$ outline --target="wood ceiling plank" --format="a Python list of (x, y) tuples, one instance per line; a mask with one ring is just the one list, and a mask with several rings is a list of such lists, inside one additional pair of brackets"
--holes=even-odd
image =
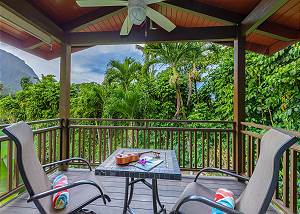
[(12, 12), (32, 25), (37, 27), (40, 30), (47, 33), (51, 35), (59, 42), (63, 40), (63, 32), (61, 28), (57, 26), (57, 25), (38, 10), (35, 8), (25, 0), (1, 0), (0, 3), (1, 6), (4, 7)]

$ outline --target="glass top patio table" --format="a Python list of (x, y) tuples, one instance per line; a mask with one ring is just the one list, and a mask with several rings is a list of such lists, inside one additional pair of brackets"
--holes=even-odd
[[(95, 170), (95, 175), (106, 176), (112, 176), (125, 177), (125, 194), (124, 203), (123, 214), (130, 213), (134, 213), (134, 211), (130, 208), (130, 204), (132, 200), (134, 189), (134, 184), (138, 182), (142, 182), (152, 190), (153, 206), (153, 210), (154, 214), (162, 213), (166, 213), (166, 210), (160, 201), (158, 192), (157, 179), (177, 180), (181, 180), (181, 174), (176, 155), (174, 150), (160, 150), (138, 149), (118, 149), (113, 153), (99, 166)], [(160, 153), (160, 158), (164, 161), (152, 169), (147, 171), (140, 169), (135, 166), (130, 164), (126, 165), (117, 165), (115, 161), (115, 156), (118, 154), (134, 153), (132, 152), (141, 153), (147, 151), (151, 151)], [(144, 179), (153, 179), (151, 184)], [(157, 206), (159, 204), (160, 209), (159, 211)], [(150, 154), (144, 154), (147, 156)], [(143, 158), (143, 154), (141, 157)]]

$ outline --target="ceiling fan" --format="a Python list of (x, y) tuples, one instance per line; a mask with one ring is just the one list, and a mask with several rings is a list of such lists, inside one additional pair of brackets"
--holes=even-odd
[(116, 6), (128, 6), (128, 15), (125, 20), (120, 31), (120, 35), (128, 35), (131, 30), (133, 25), (141, 25), (146, 19), (147, 16), (158, 25), (167, 31), (170, 32), (176, 28), (176, 25), (174, 24), (167, 18), (160, 13), (146, 5), (157, 3), (164, 1), (165, 0), (127, 0), (129, 1), (121, 0), (76, 0), (77, 4), (81, 7), (93, 7)]

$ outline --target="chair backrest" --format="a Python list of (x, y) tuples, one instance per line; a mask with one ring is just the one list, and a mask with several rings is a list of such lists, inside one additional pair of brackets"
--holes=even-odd
[(265, 133), (262, 139), (261, 144), (261, 148), (259, 158), (252, 176), (251, 177), (247, 186), (242, 194), (238, 200), (237, 199), (236, 209), (244, 213), (253, 213), (257, 214), (266, 213), (270, 203), (275, 190), (279, 174), (280, 159), (285, 151), (297, 141), (297, 138), (281, 131), (272, 129)]
[[(19, 122), (3, 129), (3, 132), (15, 142), (17, 150), (17, 163), (19, 170), (25, 186), (30, 196), (46, 191), (51, 189), (51, 184), (39, 161), (35, 152), (34, 143), (34, 138), (32, 129), (24, 122)], [(34, 202), (41, 213), (49, 213), (51, 206), (51, 201), (49, 197), (48, 197), (35, 201)]]

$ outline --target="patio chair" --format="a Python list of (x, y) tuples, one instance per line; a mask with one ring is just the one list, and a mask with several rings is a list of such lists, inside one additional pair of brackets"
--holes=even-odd
[[(173, 208), (171, 213), (193, 214), (206, 213), (212, 213), (212, 206), (226, 213), (230, 213), (261, 214), (267, 211), (276, 187), (279, 173), (280, 158), (286, 149), (287, 149), (295, 143), (297, 139), (289, 134), (279, 130), (271, 129), (262, 137), (260, 155), (256, 166), (252, 176), (250, 179), (233, 173), (228, 171), (214, 168), (204, 168), (198, 173), (194, 181), (188, 185)], [(236, 202), (235, 210), (214, 202), (214, 198), (215, 192), (197, 182), (198, 177), (204, 172), (212, 172), (224, 174), (234, 177), (240, 182), (248, 182), (246, 187)]]
[[(95, 177), (95, 175), (88, 162), (80, 158), (73, 158), (52, 163), (42, 166), (35, 153), (34, 145), (33, 130), (24, 122), (19, 122), (3, 129), (3, 132), (14, 141), (17, 149), (17, 163), (21, 177), (22, 177), (24, 184), (30, 196), (27, 202), (33, 201), (40, 213), (58, 213), (62, 214), (69, 213), (74, 213), (84, 211), (84, 207), (96, 200), (101, 198), (106, 205), (106, 201), (110, 202), (110, 198), (104, 194), (100, 182)], [(75, 160), (78, 161), (85, 162), (89, 168), (88, 174), (84, 176), (89, 178), (89, 180), (80, 180), (62, 187), (56, 189), (52, 189), (49, 179), (44, 170), (45, 168), (64, 164)], [(51, 195), (66, 189), (68, 189), (70, 193), (70, 201), (66, 208), (62, 210), (55, 210), (52, 206), (52, 199)]]

